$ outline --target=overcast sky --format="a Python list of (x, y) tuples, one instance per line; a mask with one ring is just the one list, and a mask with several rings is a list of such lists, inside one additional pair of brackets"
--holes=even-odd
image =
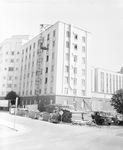
[(38, 35), (40, 30), (39, 27), (40, 24), (53, 24), (57, 22), (57, 21), (61, 21), (67, 23), (71, 23), (75, 26), (83, 29), (88, 31), (92, 33), (92, 49), (91, 56), (92, 65), (98, 67), (106, 69), (113, 71), (119, 71), (123, 64), (123, 0), (0, 0), (0, 42), (7, 38), (9, 38), (13, 35), (30, 35), (34, 36)]

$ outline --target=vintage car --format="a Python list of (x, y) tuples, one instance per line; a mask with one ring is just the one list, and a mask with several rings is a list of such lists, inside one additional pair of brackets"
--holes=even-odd
[(97, 112), (93, 112), (92, 116), (91, 114), (92, 120), (92, 121), (98, 125), (114, 125), (116, 123), (116, 119), (112, 116), (109, 115), (105, 112), (99, 111), (95, 111)]

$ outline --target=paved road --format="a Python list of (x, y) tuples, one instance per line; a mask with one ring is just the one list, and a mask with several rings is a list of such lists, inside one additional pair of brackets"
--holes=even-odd
[[(47, 122), (37, 120), (33, 120), (29, 118), (21, 117), (16, 116), (16, 122), (15, 127), (18, 131), (12, 129), (14, 126), (14, 116), (11, 115), (6, 113), (1, 113), (0, 111), (0, 131), (0, 135), (4, 135), (5, 136), (0, 136), (0, 150), (123, 150), (123, 129), (112, 129), (91, 127), (81, 126), (75, 126), (60, 124), (54, 124)], [(1, 133), (8, 133), (8, 135), (4, 134)], [(10, 127), (12, 128), (8, 128), (8, 126)], [(4, 131), (7, 130), (6, 132)]]

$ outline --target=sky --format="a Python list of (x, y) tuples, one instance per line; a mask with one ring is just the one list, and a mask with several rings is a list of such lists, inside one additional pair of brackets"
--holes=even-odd
[(92, 58), (90, 58), (92, 66), (93, 66), (113, 71), (119, 71), (122, 66), (123, 68), (123, 0), (0, 0), (0, 44), (4, 39), (9, 38), (13, 35), (28, 35), (35, 36), (39, 34), (40, 30), (40, 24), (54, 24), (58, 21), (64, 22), (68, 24), (72, 23), (73, 25), (77, 27), (91, 32), (92, 38), (92, 49), (90, 53)]

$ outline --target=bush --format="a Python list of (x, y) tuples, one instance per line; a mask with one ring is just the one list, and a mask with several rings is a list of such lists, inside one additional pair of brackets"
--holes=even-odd
[[(63, 112), (62, 118), (62, 122), (64, 122), (71, 123), (72, 121), (71, 122), (72, 117), (72, 113), (70, 111), (66, 110), (62, 110)], [(58, 120), (61, 121), (61, 115), (59, 113), (59, 117)]]

